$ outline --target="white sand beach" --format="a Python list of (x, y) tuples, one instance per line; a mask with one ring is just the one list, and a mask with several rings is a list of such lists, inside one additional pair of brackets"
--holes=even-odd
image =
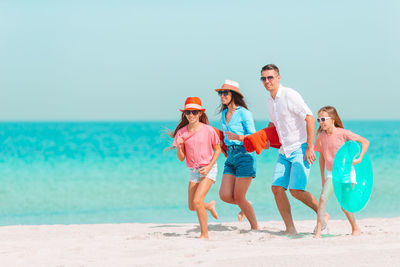
[(315, 221), (295, 221), (296, 226), (300, 234), (294, 238), (282, 235), (283, 223), (279, 221), (270, 221), (260, 222), (261, 231), (248, 231), (249, 226), (247, 222), (219, 223), (212, 222), (209, 226), (209, 240), (198, 240), (199, 228), (198, 224), (138, 224), (56, 225), (24, 226), (0, 226), (0, 266), (191, 266), (195, 265), (206, 266), (400, 266), (400, 218), (383, 218), (363, 219), (358, 221), (363, 235), (356, 237), (351, 236), (349, 222), (342, 220), (332, 220), (323, 234), (323, 239), (314, 239), (311, 233), (315, 225)]

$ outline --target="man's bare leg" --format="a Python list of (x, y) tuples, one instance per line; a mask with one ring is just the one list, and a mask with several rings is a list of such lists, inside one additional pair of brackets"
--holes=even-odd
[(276, 204), (283, 220), (285, 224), (286, 228), (285, 234), (296, 235), (297, 235), (297, 232), (294, 225), (292, 216), (291, 211), (291, 207), (286, 193), (286, 189), (280, 186), (272, 186), (271, 188), (275, 198)]

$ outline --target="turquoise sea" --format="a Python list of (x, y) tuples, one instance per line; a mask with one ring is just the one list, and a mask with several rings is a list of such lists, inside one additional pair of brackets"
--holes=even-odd
[[(197, 222), (196, 214), (187, 209), (187, 172), (185, 164), (177, 160), (175, 151), (164, 152), (173, 140), (163, 133), (164, 128), (175, 129), (176, 122), (4, 122), (0, 126), (0, 225), (35, 224), (121, 223), (128, 222), (159, 223)], [(371, 198), (366, 208), (355, 215), (359, 218), (372, 217), (393, 217), (400, 216), (400, 183), (400, 121), (345, 121), (345, 127), (369, 139), (371, 144), (368, 152), (374, 168), (374, 185)], [(248, 192), (248, 197), (253, 203), (258, 220), (281, 220), (276, 206), (270, 188), (273, 169), (278, 153), (276, 149), (270, 149), (257, 156), (257, 175)], [(220, 221), (235, 221), (238, 208), (218, 200), (218, 192), (221, 180), (224, 158), (221, 153), (218, 163), (219, 174), (216, 183), (209, 192), (207, 200), (216, 199)], [(316, 219), (315, 214), (307, 207), (290, 197), (294, 219)], [(312, 168), (307, 189), (319, 198), (321, 186), (318, 162)], [(335, 219), (345, 219), (334, 197), (328, 203), (328, 210)], [(267, 122), (256, 122), (256, 129), (264, 128)], [(214, 126), (218, 127), (219, 123), (215, 121)], [(211, 217), (210, 222), (216, 221)]]

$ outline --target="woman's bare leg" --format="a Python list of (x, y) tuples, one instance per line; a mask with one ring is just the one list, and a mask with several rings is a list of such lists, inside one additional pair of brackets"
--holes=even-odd
[(256, 230), (258, 229), (258, 225), (252, 204), (246, 199), (246, 194), (250, 185), (252, 181), (252, 177), (247, 177), (249, 178), (236, 178), (236, 180), (234, 190), (234, 200), (241, 209), (249, 221), (251, 226), (251, 229)]

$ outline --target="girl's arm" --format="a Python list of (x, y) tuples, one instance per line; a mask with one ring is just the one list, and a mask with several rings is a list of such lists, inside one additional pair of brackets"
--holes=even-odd
[(183, 161), (185, 158), (185, 154), (184, 150), (183, 139), (180, 137), (178, 137), (177, 140), (177, 156), (180, 161)]
[(354, 159), (353, 161), (353, 165), (355, 165), (361, 162), (369, 146), (369, 141), (366, 139), (360, 136), (356, 141), (361, 143), (361, 151), (359, 157)]
[(213, 145), (214, 149), (214, 153), (212, 158), (209, 164), (209, 165), (199, 168), (199, 171), (201, 175), (206, 176), (214, 165), (218, 158), (221, 152), (221, 148), (220, 144), (217, 144)]
[(325, 161), (324, 157), (322, 153), (320, 153), (319, 161), (320, 169), (321, 177), (322, 187), (324, 187), (325, 179)]

